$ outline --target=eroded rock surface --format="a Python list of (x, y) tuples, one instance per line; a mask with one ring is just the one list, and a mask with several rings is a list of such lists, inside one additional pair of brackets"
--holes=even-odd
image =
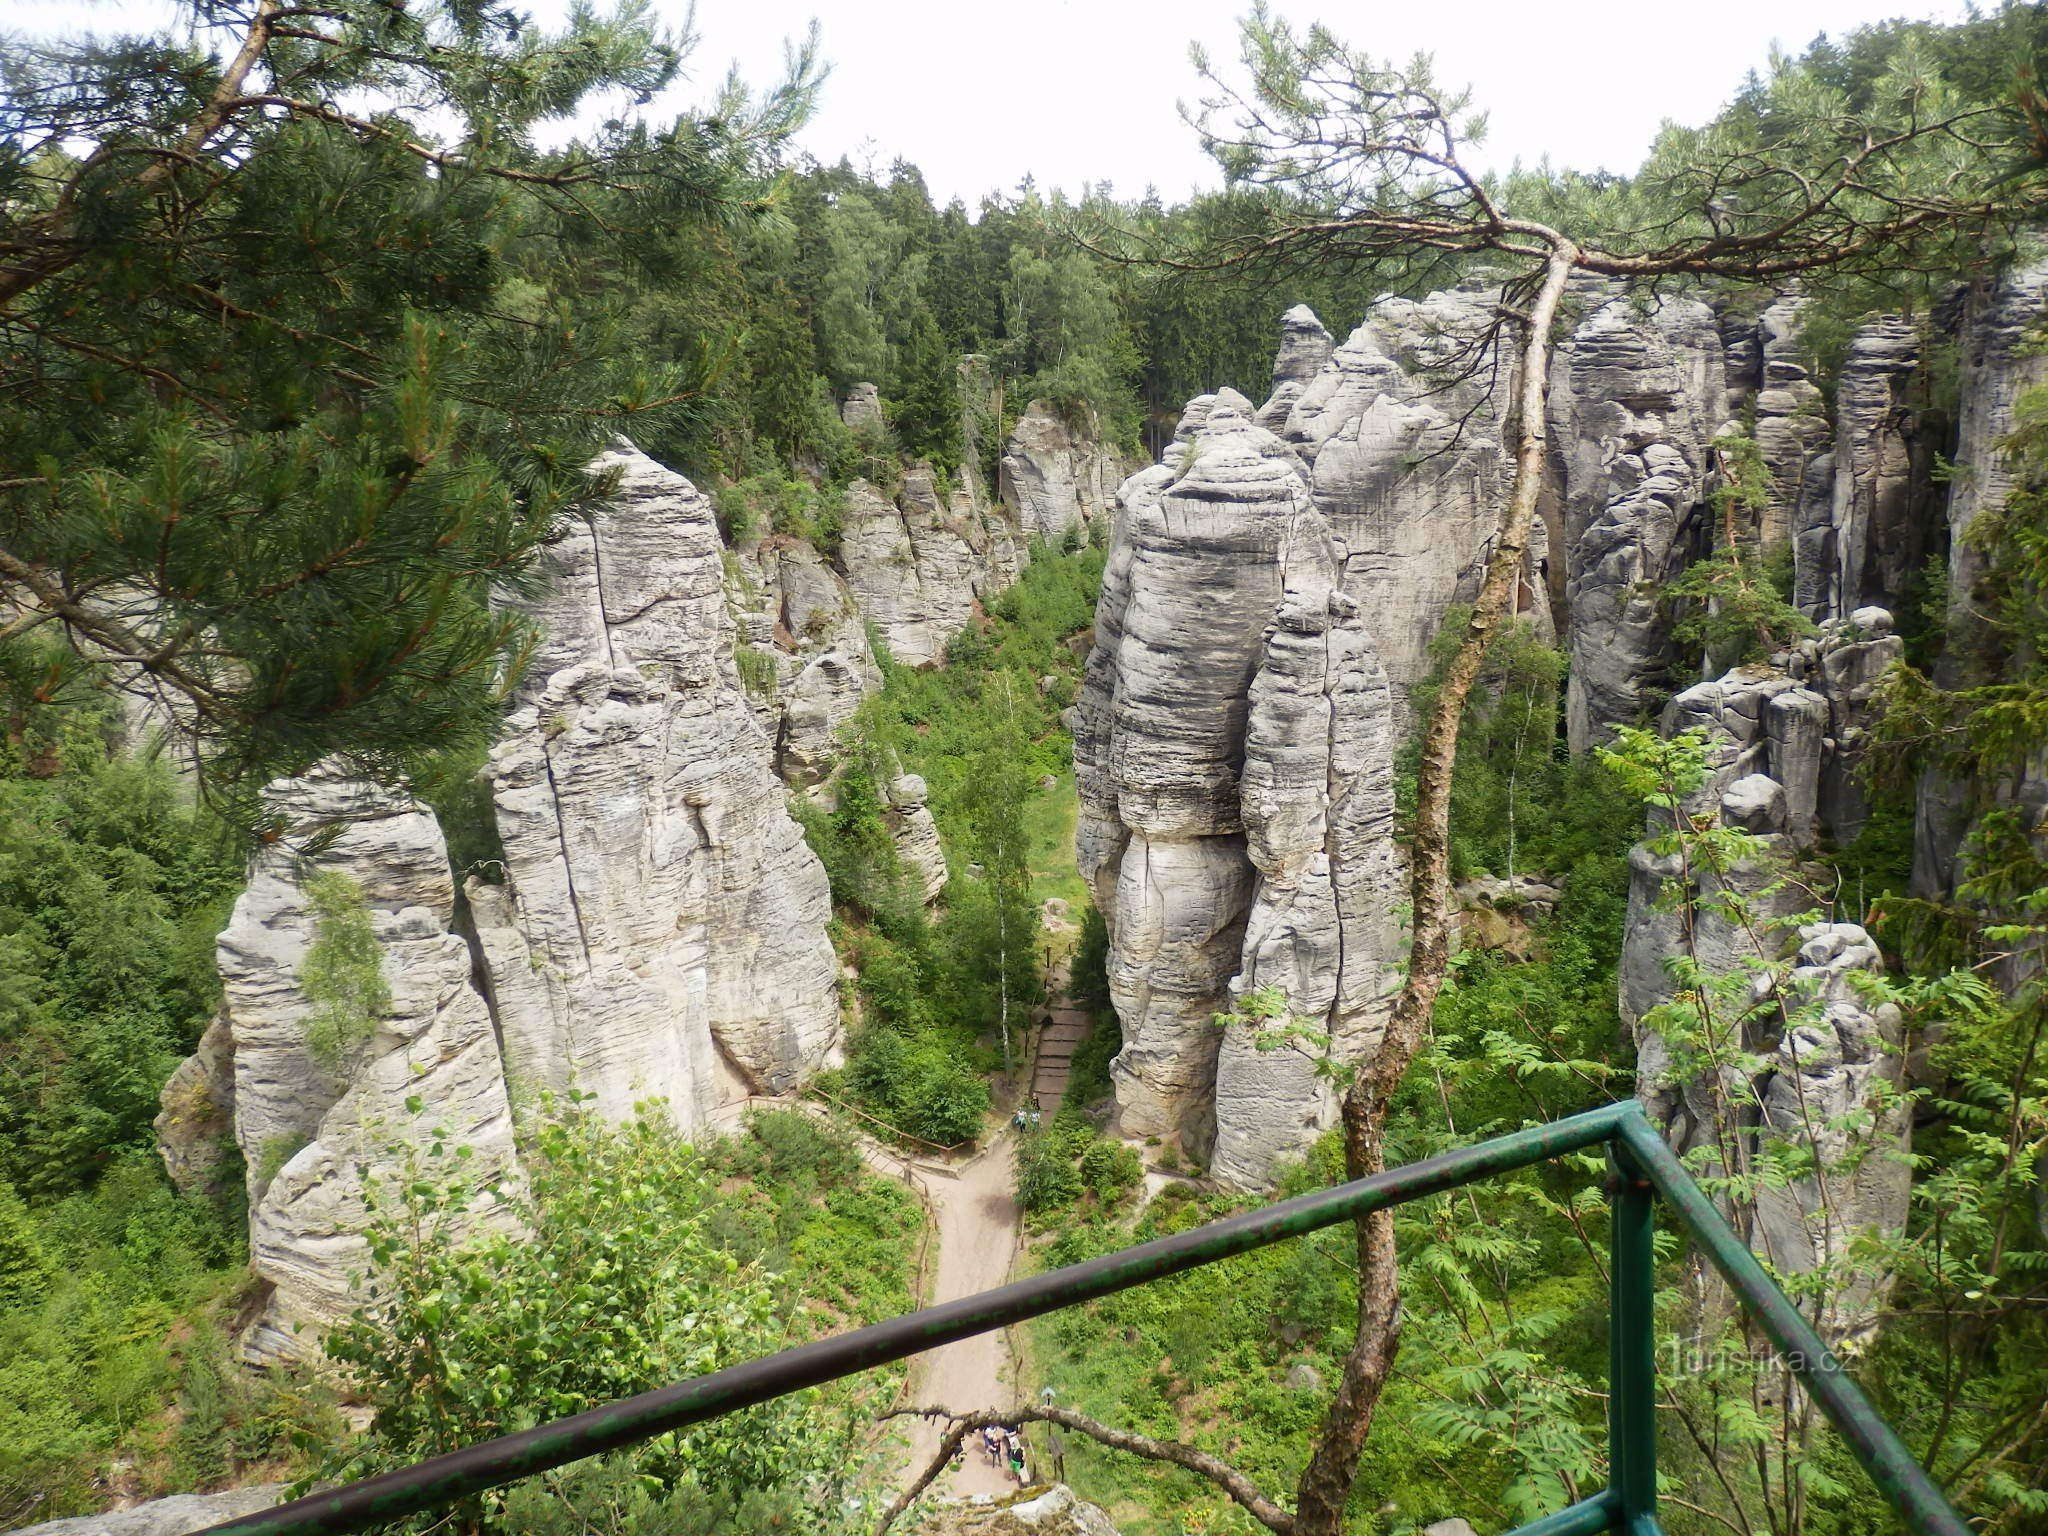
[(1696, 299), (1667, 298), (1642, 305), (1618, 289), (1587, 286), (1590, 311), (1559, 347), (1552, 377), (1551, 429), (1562, 463), (1562, 521), (1567, 560), (1568, 651), (1567, 735), (1574, 753), (1598, 744), (1616, 724), (1634, 723), (1646, 712), (1645, 685), (1669, 660), (1667, 624), (1659, 604), (1660, 587), (1682, 571), (1705, 496), (1713, 441), (1727, 420), (1727, 387), (1721, 340), (1712, 312)]
[[(1490, 326), (1498, 296), (1491, 288), (1477, 285), (1416, 300), (1384, 298), (1303, 384), (1277, 430), (1326, 522), (1340, 568), (1340, 586), (1356, 600), (1388, 673), (1398, 721), (1407, 721), (1407, 691), (1427, 673), (1427, 651), (1449, 605), (1476, 597), (1507, 481), (1502, 418), (1514, 359), (1465, 377), (1479, 341)], [(1290, 318), (1275, 400), (1259, 416), (1270, 420), (1299, 372), (1320, 348), (1299, 309)], [(1539, 534), (1517, 610), (1548, 633), (1549, 613), (1540, 558), (1548, 534)]]
[(828, 778), (840, 756), (840, 734), (866, 698), (880, 690), (882, 679), (868, 639), (865, 619), (846, 581), (811, 544), (774, 536), (739, 552), (728, 576), (728, 595), (738, 622), (742, 681), (773, 742), (776, 773), (792, 787), (809, 788)]
[(243, 1516), (259, 1513), (283, 1502), (287, 1485), (267, 1482), (210, 1494), (181, 1494), (146, 1502), (128, 1509), (87, 1516), (68, 1518), (17, 1529), (12, 1536), (185, 1536)]
[(989, 532), (971, 506), (942, 502), (928, 470), (914, 468), (905, 474), (903, 490), (895, 503), (863, 479), (847, 489), (839, 557), (858, 611), (886, 644), (893, 659), (907, 666), (926, 666), (942, 661), (946, 642), (972, 621), (978, 595), (992, 587)]
[(999, 496), (1025, 539), (1058, 543), (1072, 530), (1085, 528), (1107, 517), (1117, 488), (1128, 470), (1121, 454), (1099, 441), (1099, 432), (1071, 425), (1047, 400), (1031, 400), (1007, 440), (999, 469)]
[(902, 774), (888, 785), (886, 818), (902, 867), (917, 885), (926, 904), (935, 901), (948, 883), (948, 871), (937, 824), (927, 804), (928, 787), (920, 775)]
[(1210, 1021), (1248, 993), (1272, 987), (1285, 997), (1287, 1016), (1349, 1047), (1369, 1043), (1386, 991), (1391, 927), (1392, 694), (1359, 605), (1340, 588), (1340, 554), (1291, 446), (1255, 423), (1251, 402), (1229, 390), (1191, 402), (1165, 463), (1128, 479), (1120, 493), (1095, 643), (1073, 719), (1083, 806), (1080, 859), (1111, 926), (1110, 989), (1123, 1023), (1124, 1045), (1112, 1068), (1124, 1131), (1175, 1138), (1199, 1156), (1214, 1147), (1217, 1176), (1246, 1185), (1263, 1184), (1277, 1158), (1299, 1150), (1329, 1118), (1328, 1086), (1312, 1070), (1317, 1047), (1262, 1053), (1251, 1044), (1251, 1023), (1220, 1031)]
[[(320, 1335), (357, 1305), (350, 1278), (366, 1267), (364, 1164), (397, 1174), (402, 1152), (442, 1137), (472, 1150), (468, 1167), (477, 1179), (518, 1177), (503, 1066), (489, 1011), (471, 982), (471, 951), (450, 929), (455, 896), (444, 841), (433, 815), (408, 796), (318, 771), (271, 785), (264, 799), (278, 837), (262, 845), (217, 950), (234, 1053), (233, 1131), (247, 1166), (251, 1268), (271, 1287), (261, 1313), (242, 1338), (245, 1357), (260, 1365), (305, 1358)], [(317, 896), (324, 889), (334, 901), (366, 903), (390, 1006), (362, 1027), (328, 1013), (305, 992), (307, 957), (323, 931)], [(502, 1219), (503, 1208), (482, 1196), (455, 1230)], [(347, 887), (319, 884), (322, 875), (347, 880)]]
[(212, 1196), (220, 1192), (227, 1173), (227, 1152), (234, 1139), (234, 1045), (232, 1031), (225, 1015), (216, 1015), (204, 1032), (193, 1055), (182, 1061), (159, 1094), (161, 1110), (152, 1124), (168, 1176), (182, 1193)]
[(1057, 1483), (1048, 1487), (1024, 1489), (1011, 1498), (940, 1506), (915, 1527), (920, 1536), (1117, 1536), (1116, 1528), (1102, 1508), (1079, 1499), (1066, 1485)]
[[(1982, 630), (1974, 593), (1984, 573), (1984, 553), (1968, 535), (1979, 517), (2002, 506), (2016, 485), (2013, 463), (2000, 447), (2014, 429), (2021, 395), (2048, 382), (2048, 357), (2033, 341), (2048, 307), (2048, 241), (2035, 236), (2022, 243), (2015, 263), (1988, 277), (1971, 290), (1962, 320), (1960, 397), (1955, 462), (1963, 471), (1950, 480), (1947, 513), (1949, 542), (1948, 629), (1963, 644), (1950, 643), (1935, 677), (1946, 688), (1991, 681), (1968, 673), (1962, 659)], [(1921, 783), (1916, 810), (1914, 886), (1918, 896), (1948, 897), (1959, 879), (1958, 855), (1970, 826), (1967, 797), (1960, 788), (1931, 773)], [(2039, 820), (2048, 810), (2048, 754), (2044, 754), (1998, 793)]]
[[(1896, 1008), (1869, 1004), (1852, 976), (1882, 970), (1879, 953), (1861, 926), (1831, 921), (1808, 924), (1791, 940), (1787, 923), (1825, 902), (1826, 883), (1803, 864), (1820, 835), (1842, 836), (1834, 817), (1863, 814), (1849, 787), (1872, 678), (1899, 653), (1887, 613), (1868, 609), (1785, 658), (1790, 668), (1751, 667), (1687, 690), (1672, 701), (1662, 722), (1666, 735), (1697, 728), (1708, 738), (1707, 775), (1680, 809), (1698, 826), (1718, 822), (1753, 835), (1753, 852), (1725, 869), (1639, 843), (1630, 856), (1631, 888), (1620, 970), (1620, 1012), (1636, 1034), (1639, 1096), (1679, 1152), (1703, 1151), (1715, 1167), (1743, 1169), (1788, 1146), (1815, 1154), (1815, 1172), (1770, 1182), (1753, 1206), (1728, 1211), (1757, 1250), (1789, 1273), (1809, 1271), (1840, 1258), (1858, 1234), (1898, 1232), (1906, 1219), (1910, 1114), (1897, 1091), (1903, 1080), (1902, 1032)], [(1740, 978), (1730, 991), (1709, 990), (1705, 1009), (1688, 1009), (1681, 1030), (1657, 1012), (1682, 993), (1671, 962), (1683, 958), (1709, 977)], [(1867, 1329), (1879, 1292), (1861, 1283), (1835, 1296), (1824, 1320), (1838, 1339)], [(1651, 816), (1652, 840), (1668, 832), (1668, 817)], [(1722, 898), (1742, 897), (1745, 910), (1731, 914)]]
[(718, 535), (709, 502), (687, 481), (625, 446), (599, 462), (619, 476), (618, 492), (556, 544), (540, 612), (551, 670), (530, 676), (489, 763), (506, 874), (502, 887), (472, 881), (469, 890), (515, 1093), (574, 1087), (596, 1094), (599, 1111), (621, 1117), (640, 1099), (661, 1098), (680, 1127), (695, 1129), (728, 1093), (788, 1091), (834, 1057), (840, 1044), (835, 961), (826, 935), (830, 896), (823, 869), (786, 810), (768, 742), (738, 682)]

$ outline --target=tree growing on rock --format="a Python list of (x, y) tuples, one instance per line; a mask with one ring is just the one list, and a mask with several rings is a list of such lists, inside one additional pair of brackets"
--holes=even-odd
[[(1167, 245), (1156, 231), (1100, 224), (1083, 236), (1103, 254), (1177, 274), (1222, 271), (1282, 282), (1292, 274), (1347, 275), (1413, 291), (1483, 269), (1500, 288), (1492, 323), (1462, 343), (1469, 371), (1499, 367), (1509, 382), (1512, 475), (1483, 579), (1421, 727), (1412, 848), (1411, 944), (1407, 974), (1378, 1051), (1352, 1064), (1341, 1108), (1345, 1166), (1352, 1179), (1382, 1171), (1388, 1109), (1425, 1036), (1449, 966), (1454, 914), (1449, 887), (1451, 790), (1461, 717), (1491, 646), (1508, 624), (1543, 479), (1552, 344), (1576, 278), (1621, 279), (1643, 292), (1710, 279), (1739, 283), (1818, 282), (1961, 270), (1995, 258), (2006, 231), (2041, 214), (2047, 201), (2027, 113), (2010, 103), (1960, 98), (1922, 52), (1901, 48), (1878, 78), (1849, 87), (1789, 60), (1736, 110), (1703, 130), (1668, 129), (1636, 178), (1588, 178), (1543, 172), (1483, 177), (1465, 159), (1485, 126), (1464, 95), (1441, 88), (1424, 57), (1402, 67), (1370, 58), (1319, 26), (1299, 31), (1259, 6), (1242, 25), (1241, 83), (1195, 57), (1212, 92), (1192, 118), (1229, 181), (1228, 217), (1197, 247)], [(1288, 1508), (1238, 1470), (1195, 1448), (1112, 1429), (1066, 1411), (1019, 1407), (1008, 1416), (1052, 1420), (1131, 1453), (1172, 1462), (1209, 1478), (1264, 1526), (1285, 1536), (1338, 1536), (1362, 1450), (1399, 1351), (1401, 1311), (1392, 1212), (1357, 1221), (1357, 1334)]]

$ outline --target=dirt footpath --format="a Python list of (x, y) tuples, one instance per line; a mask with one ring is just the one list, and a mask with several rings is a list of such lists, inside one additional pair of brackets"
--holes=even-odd
[[(935, 1175), (928, 1180), (936, 1212), (937, 1262), (929, 1304), (947, 1302), (997, 1287), (1008, 1281), (1019, 1241), (1021, 1214), (1013, 1195), (1014, 1142), (1007, 1131), (955, 1179)], [(957, 1412), (1013, 1407), (1021, 1398), (1003, 1333), (999, 1329), (947, 1345), (912, 1358), (908, 1406), (938, 1405)], [(976, 1436), (970, 1435), (963, 1457), (935, 1482), (933, 1492), (954, 1497), (1010, 1491), (1016, 1486), (1006, 1472), (982, 1458)], [(937, 1421), (911, 1420), (904, 1483), (918, 1474), (936, 1451), (944, 1429)]]

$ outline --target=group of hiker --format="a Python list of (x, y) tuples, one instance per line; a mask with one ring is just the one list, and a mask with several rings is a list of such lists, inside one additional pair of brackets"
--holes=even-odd
[(982, 1427), (981, 1438), (983, 1454), (992, 1465), (1003, 1467), (1023, 1486), (1027, 1483), (1025, 1444), (1021, 1431), (1014, 1427), (990, 1425)]
[(1042, 1121), (1042, 1111), (1035, 1107), (1026, 1108), (1020, 1107), (1012, 1116), (1012, 1127), (1020, 1131), (1039, 1128)]

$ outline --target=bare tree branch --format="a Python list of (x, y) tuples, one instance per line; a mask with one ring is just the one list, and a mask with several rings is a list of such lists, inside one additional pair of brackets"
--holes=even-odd
[(1165, 1441), (1110, 1426), (1072, 1410), (1049, 1405), (1030, 1405), (1009, 1409), (960, 1413), (938, 1406), (898, 1410), (883, 1418), (912, 1417), (948, 1420), (950, 1426), (932, 1460), (909, 1489), (892, 1503), (877, 1526), (876, 1536), (884, 1536), (891, 1526), (931, 1484), (958, 1451), (966, 1435), (981, 1428), (1039, 1422), (1060, 1426), (1121, 1452), (1180, 1467), (1211, 1482), (1276, 1536), (1295, 1536), (1296, 1518), (1265, 1495), (1247, 1475), (1211, 1454), (1179, 1441)]

